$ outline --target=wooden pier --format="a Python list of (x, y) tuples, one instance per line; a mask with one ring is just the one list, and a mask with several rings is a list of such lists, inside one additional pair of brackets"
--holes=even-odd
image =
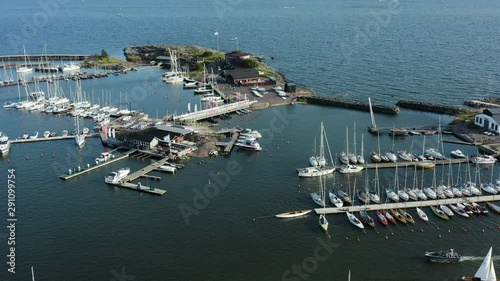
[(70, 174), (65, 175), (61, 175), (59, 178), (64, 180), (68, 180), (81, 175), (105, 166), (118, 161), (122, 160), (126, 158), (131, 154), (135, 152), (137, 150), (135, 149), (134, 149), (127, 152), (120, 156), (113, 159), (107, 160), (106, 162), (100, 163), (96, 165), (88, 167), (82, 167), (82, 168), (79, 172), (75, 172)]
[(152, 171), (165, 164), (169, 159), (169, 157), (168, 156), (164, 158), (145, 167), (135, 172), (130, 174), (124, 178), (122, 179), (122, 183), (127, 183), (147, 174), (148, 173)]
[(181, 115), (173, 117), (174, 119), (182, 122), (194, 122), (216, 116), (233, 112), (237, 110), (249, 108), (253, 104), (258, 101), (243, 100), (243, 101), (236, 102), (202, 110)]
[[(10, 140), (11, 144), (25, 143), (38, 142), (49, 141), (64, 140), (73, 139), (76, 137), (73, 135), (70, 135), (66, 136), (58, 136), (46, 138), (42, 137), (41, 138), (29, 139), (31, 138), (24, 139), (20, 139)], [(96, 137), (99, 135), (96, 133), (94, 134), (89, 134), (85, 135), (86, 137), (87, 138), (91, 138)]]
[[(419, 169), (418, 164), (423, 162), (421, 161), (417, 161), (419, 162), (392, 162), (374, 163), (370, 163), (362, 165), (358, 165), (358, 166), (362, 166), (366, 169), (372, 169), (376, 168), (376, 167), (380, 169), (385, 168), (390, 168), (403, 167), (407, 167), (411, 166), (412, 167), (417, 166)], [(451, 164), (466, 163), (471, 162), (471, 158), (450, 158), (452, 159), (438, 160), (429, 160), (425, 162), (431, 162), (435, 164), (436, 165), (442, 165)], [(337, 169), (341, 169), (340, 165)]]
[(233, 131), (231, 138), (231, 140), (227, 142), (218, 142), (217, 141), (216, 146), (224, 147), (223, 153), (227, 155), (228, 154), (231, 152), (239, 136), (239, 132), (237, 131)]
[(141, 192), (148, 193), (156, 195), (163, 195), (168, 191), (161, 189), (154, 188), (152, 187), (144, 186), (139, 183), (140, 184), (128, 183), (118, 183), (116, 184), (111, 184), (114, 186), (118, 187), (125, 188)]
[(500, 195), (488, 195), (484, 196), (466, 197), (443, 199), (420, 201), (411, 201), (394, 203), (378, 204), (365, 205), (355, 206), (344, 206), (340, 208), (335, 207), (327, 208), (318, 208), (314, 210), (318, 214), (336, 214), (348, 212), (355, 212), (364, 210), (371, 211), (377, 210), (400, 209), (405, 209), (410, 208), (436, 206), (442, 204), (444, 205), (461, 203), (466, 202), (491, 202), (500, 200)]

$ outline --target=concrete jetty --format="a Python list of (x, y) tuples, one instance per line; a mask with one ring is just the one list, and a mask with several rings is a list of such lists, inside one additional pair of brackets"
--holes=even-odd
[(489, 202), (497, 200), (500, 200), (500, 195), (488, 195), (484, 196), (466, 197), (443, 199), (434, 200), (418, 201), (411, 201), (394, 203), (378, 204), (365, 205), (355, 206), (344, 206), (340, 208), (335, 207), (329, 208), (318, 208), (314, 211), (318, 214), (336, 214), (348, 212), (355, 212), (365, 210), (369, 211), (376, 210), (401, 209), (421, 207), (436, 206), (442, 204), (446, 205), (451, 204), (455, 204), (465, 202)]
[(239, 136), (239, 132), (237, 131), (232, 131), (232, 133), (231, 140), (227, 142), (218, 142), (217, 141), (216, 146), (224, 147), (223, 153), (226, 155), (230, 154), (231, 151)]
[(89, 172), (108, 165), (115, 162), (122, 160), (130, 156), (133, 153), (137, 150), (135, 149), (128, 151), (122, 155), (113, 159), (110, 159), (105, 162), (92, 166), (88, 167), (82, 167), (80, 171), (73, 172), (69, 174), (59, 176), (60, 179), (64, 180), (68, 180), (79, 176), (85, 174)]
[(452, 106), (437, 104), (426, 102), (411, 100), (399, 100), (396, 105), (402, 108), (414, 109), (414, 110), (431, 112), (443, 114), (454, 115), (460, 114), (464, 112), (464, 109), (460, 107)]
[[(67, 61), (68, 60), (80, 60), (78, 61), (84, 60), (90, 56), (91, 55), (85, 54), (33, 54), (29, 55), (26, 55), (27, 58), (32, 61), (45, 60), (56, 60), (58, 61), (63, 60)], [(22, 55), (4, 55), (0, 56), (0, 60), (5, 61), (23, 61), (25, 57), (25, 55), (20, 54)]]
[[(307, 103), (323, 105), (328, 105), (332, 106), (343, 107), (351, 109), (366, 111), (370, 111), (370, 106), (368, 102), (364, 102), (352, 100), (348, 100), (335, 98), (322, 97), (318, 96), (310, 96), (306, 97)], [(373, 112), (385, 114), (397, 115), (400, 111), (398, 107), (372, 104), (372, 108)]]

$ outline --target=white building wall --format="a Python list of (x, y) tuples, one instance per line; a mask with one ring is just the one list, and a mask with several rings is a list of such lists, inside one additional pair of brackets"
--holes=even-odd
[(487, 120), (488, 120), (488, 128), (485, 128), (486, 129), (490, 131), (494, 131), (498, 133), (500, 133), (500, 125), (491, 117), (485, 114), (480, 114), (476, 115), (474, 120), (474, 124), (480, 127), (484, 127), (486, 122), (484, 121)]

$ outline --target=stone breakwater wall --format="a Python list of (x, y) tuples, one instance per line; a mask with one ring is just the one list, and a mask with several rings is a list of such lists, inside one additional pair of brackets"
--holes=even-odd
[(415, 110), (431, 112), (443, 114), (454, 115), (461, 114), (465, 112), (464, 108), (453, 106), (443, 105), (426, 102), (417, 101), (411, 100), (399, 100), (396, 105), (402, 108), (414, 109)]
[[(366, 111), (370, 111), (368, 102), (364, 102), (352, 100), (348, 100), (335, 98), (331, 98), (315, 96), (306, 97), (307, 103), (314, 104), (334, 106), (338, 107), (342, 107), (352, 109)], [(373, 112), (378, 113), (394, 115), (398, 114), (400, 110), (399, 111), (399, 107), (382, 105), (372, 104), (372, 108)]]

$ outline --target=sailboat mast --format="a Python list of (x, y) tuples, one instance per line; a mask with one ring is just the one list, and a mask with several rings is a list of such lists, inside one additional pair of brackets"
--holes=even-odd
[(372, 123), (371, 128), (374, 130), (378, 129), (377, 128), (375, 121), (373, 112), (372, 108), (371, 99), (372, 98), (368, 97), (370, 113), (371, 121), (371, 125)]

